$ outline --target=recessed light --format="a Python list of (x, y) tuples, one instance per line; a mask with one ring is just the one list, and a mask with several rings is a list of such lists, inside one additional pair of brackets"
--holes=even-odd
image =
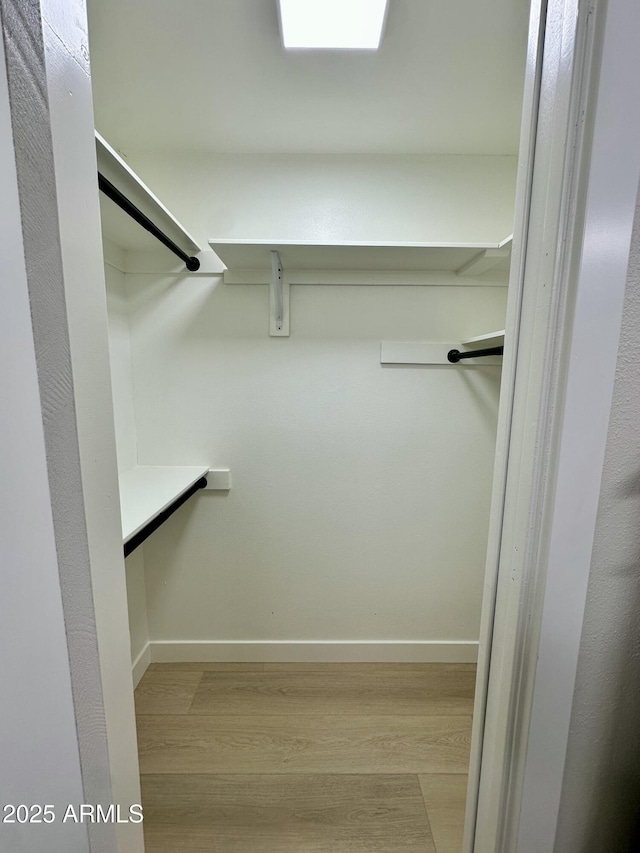
[(281, 27), (284, 46), (290, 49), (342, 49), (375, 50), (380, 46), (385, 19), (387, 0), (279, 0)]

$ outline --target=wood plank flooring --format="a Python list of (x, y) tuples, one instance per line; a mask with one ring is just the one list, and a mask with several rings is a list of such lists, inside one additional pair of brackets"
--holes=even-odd
[(146, 847), (148, 853), (360, 853), (459, 853), (461, 847), (475, 667), (462, 664), (203, 664), (152, 664), (135, 691)]
[(204, 672), (190, 709), (191, 714), (291, 715), (426, 715), (471, 715), (472, 701), (468, 683), (461, 679), (459, 672), (434, 673), (430, 678), (417, 678), (415, 672), (378, 671), (374, 680), (369, 672), (342, 670), (325, 673), (317, 671), (290, 672), (241, 673)]
[(460, 853), (463, 839), (464, 817), (466, 801), (467, 777), (462, 775), (442, 774), (420, 775), (419, 779), (425, 801), (428, 805), (428, 812), (432, 832), (438, 853)]

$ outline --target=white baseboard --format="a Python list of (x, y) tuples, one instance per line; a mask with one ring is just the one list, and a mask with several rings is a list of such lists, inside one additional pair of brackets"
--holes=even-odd
[(137, 686), (152, 660), (152, 654), (151, 643), (147, 642), (145, 646), (140, 653), (132, 663), (132, 675), (134, 688)]
[(418, 662), (473, 663), (477, 661), (478, 641), (154, 641), (150, 641), (150, 660), (154, 662)]

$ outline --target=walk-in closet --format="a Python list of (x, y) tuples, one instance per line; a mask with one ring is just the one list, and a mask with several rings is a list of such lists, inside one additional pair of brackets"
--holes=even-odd
[[(89, 37), (130, 638), (147, 853), (358, 851), (369, 853), (461, 853), (462, 836), (504, 349), (510, 344), (506, 319), (529, 9), (526, 0), (391, 0), (368, 4), (383, 11), (378, 49), (286, 48), (287, 0), (89, 0)], [(344, 0), (339, 15), (368, 5)], [(308, 2), (309, 16), (324, 5)]]

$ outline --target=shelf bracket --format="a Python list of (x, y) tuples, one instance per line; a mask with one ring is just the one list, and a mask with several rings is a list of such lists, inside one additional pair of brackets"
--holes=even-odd
[(510, 248), (500, 248), (496, 249), (488, 249), (480, 253), (463, 265), (457, 271), (457, 276), (479, 276), (487, 272), (492, 269), (500, 263), (510, 257)]
[(278, 251), (271, 251), (271, 266), (270, 301), (270, 336), (289, 336), (289, 284), (284, 281), (284, 275)]

